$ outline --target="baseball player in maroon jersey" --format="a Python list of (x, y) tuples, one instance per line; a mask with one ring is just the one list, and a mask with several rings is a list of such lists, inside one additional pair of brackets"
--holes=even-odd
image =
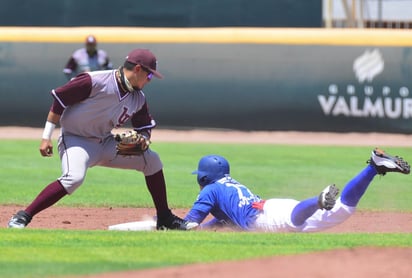
[(188, 230), (197, 226), (174, 215), (168, 207), (167, 195), (162, 163), (158, 154), (149, 148), (141, 155), (129, 156), (119, 155), (116, 150), (116, 141), (112, 133), (113, 128), (122, 127), (128, 120), (136, 131), (149, 139), (151, 134), (151, 130), (156, 124), (148, 110), (145, 96), (142, 90), (154, 77), (163, 78), (157, 70), (157, 61), (152, 52), (146, 49), (135, 49), (129, 53), (125, 60), (124, 65), (115, 70), (110, 70), (81, 73), (64, 85), (51, 91), (54, 100), (48, 115), (39, 149), (42, 156), (48, 157), (53, 155), (53, 148), (51, 136), (55, 126), (59, 123), (62, 130), (58, 140), (58, 149), (62, 166), (62, 175), (44, 188), (29, 206), (15, 214), (8, 223), (9, 228), (25, 228), (37, 213), (53, 205), (65, 196), (73, 193), (84, 181), (88, 168), (96, 166), (136, 170), (144, 174), (147, 187), (152, 197), (157, 213), (157, 229), (167, 229)]
[(110, 60), (106, 51), (97, 48), (97, 41), (94, 35), (90, 35), (86, 37), (85, 47), (77, 50), (71, 55), (63, 71), (66, 76), (69, 80), (78, 74), (84, 72), (112, 69), (112, 64)]

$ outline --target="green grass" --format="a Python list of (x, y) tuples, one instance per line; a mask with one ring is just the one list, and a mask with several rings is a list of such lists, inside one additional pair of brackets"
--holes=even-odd
[(238, 233), (228, 232), (224, 233), (208, 232), (124, 232), (96, 231), (40, 230), (28, 229), (21, 231), (0, 229), (1, 238), (0, 245), (0, 277), (53, 277), (65, 275), (83, 275), (87, 274), (162, 267), (185, 264), (236, 260), (277, 255), (296, 254), (340, 248), (353, 248), (359, 246), (385, 246), (412, 247), (412, 234), (296, 234)]
[[(19, 231), (0, 228), (0, 277), (50, 277), (158, 267), (163, 266), (226, 260), (234, 260), (275, 255), (292, 254), (338, 248), (350, 248), (358, 246), (412, 246), (412, 234), (271, 234), (195, 232), (135, 232), (45, 230), (27, 229)], [(198, 193), (196, 177), (190, 173), (196, 168), (198, 160), (202, 155), (216, 153), (224, 156), (230, 160), (232, 176), (247, 185), (263, 198), (286, 197), (301, 199), (317, 195), (327, 184), (334, 183), (341, 187), (364, 167), (372, 149), (368, 147), (292, 146), (279, 145), (167, 143), (154, 142), (151, 147), (162, 156), (168, 188), (168, 197), (171, 207), (190, 207)], [(0, 146), (1, 159), (0, 204), (12, 204), (27, 205), (48, 183), (60, 176), (60, 162), (56, 154), (53, 158), (41, 158), (38, 149), (38, 140), (21, 140), (16, 151), (16, 140), (2, 140)], [(142, 174), (138, 172), (95, 167), (89, 170), (85, 183), (73, 195), (63, 199), (57, 206), (153, 207), (151, 199), (146, 188)], [(362, 210), (412, 211), (410, 176), (390, 173), (383, 177), (376, 177), (359, 206)], [(410, 148), (386, 147), (387, 152), (402, 155), (407, 161), (412, 161), (412, 152)], [(1, 214), (1, 221), (4, 228), (10, 215)]]
[[(221, 144), (155, 143), (151, 147), (161, 155), (168, 188), (169, 201), (172, 207), (190, 207), (199, 190), (195, 175), (190, 174), (196, 168), (199, 158), (204, 155), (214, 153), (223, 155), (230, 160), (232, 176), (248, 186), (263, 198), (280, 197), (291, 197), (297, 199), (302, 199), (316, 195), (329, 184), (334, 183), (341, 188), (366, 165), (366, 160), (370, 157), (371, 147), (342, 147), (304, 146)], [(16, 153), (14, 140), (2, 140), (0, 147), (2, 158), (0, 189), (0, 204), (28, 204), (43, 187), (60, 176), (60, 162), (57, 155), (51, 158), (39, 157), (37, 141), (19, 141), (19, 149)], [(146, 187), (143, 176), (140, 172), (94, 167), (88, 171), (85, 183), (71, 196), (62, 200), (56, 205), (75, 206), (153, 207), (151, 199)], [(390, 173), (383, 177), (377, 176), (359, 205), (359, 209), (405, 211), (412, 211), (410, 176)], [(385, 148), (393, 154), (400, 154), (406, 159), (412, 162), (412, 150), (407, 148), (392, 148)]]

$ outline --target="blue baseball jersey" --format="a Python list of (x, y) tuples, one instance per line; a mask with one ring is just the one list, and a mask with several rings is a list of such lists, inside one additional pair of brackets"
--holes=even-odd
[(254, 224), (259, 213), (257, 209), (252, 208), (252, 202), (258, 202), (261, 200), (259, 196), (255, 195), (245, 186), (241, 184), (229, 176), (228, 176), (204, 187), (200, 192), (197, 199), (185, 218), (187, 220), (200, 223), (206, 218), (209, 213), (214, 216), (217, 221), (224, 221), (228, 223), (233, 224), (243, 229), (250, 230)]

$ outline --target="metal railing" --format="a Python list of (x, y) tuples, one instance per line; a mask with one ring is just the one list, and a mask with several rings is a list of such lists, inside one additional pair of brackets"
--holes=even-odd
[[(324, 0), (323, 5), (324, 13), (323, 26), (327, 28), (375, 28), (398, 29), (412, 29), (412, 0), (405, 0), (401, 2), (398, 1), (398, 5), (402, 2), (403, 6), (399, 6), (399, 11), (403, 13), (403, 17), (398, 14), (393, 8), (397, 6), (392, 6), (390, 15), (385, 9), (385, 4), (389, 4), (394, 5), (396, 1), (384, 0)], [(406, 11), (405, 7), (411, 8), (411, 12)], [(399, 20), (395, 18), (399, 16)], [(337, 9), (339, 14), (337, 16)], [(405, 4), (409, 4), (406, 7)], [(387, 18), (385, 18), (385, 12)]]

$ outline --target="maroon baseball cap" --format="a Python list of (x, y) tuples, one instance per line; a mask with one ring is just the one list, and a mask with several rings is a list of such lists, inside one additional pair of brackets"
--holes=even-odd
[(86, 37), (86, 44), (97, 44), (97, 40), (96, 39), (93, 35), (90, 35)]
[(126, 58), (126, 62), (127, 61), (134, 64), (138, 64), (146, 68), (151, 72), (153, 73), (153, 75), (160, 79), (164, 78), (163, 77), (163, 76), (160, 72), (156, 71), (157, 67), (157, 62), (156, 58), (152, 52), (147, 49), (135, 49), (130, 52)]

